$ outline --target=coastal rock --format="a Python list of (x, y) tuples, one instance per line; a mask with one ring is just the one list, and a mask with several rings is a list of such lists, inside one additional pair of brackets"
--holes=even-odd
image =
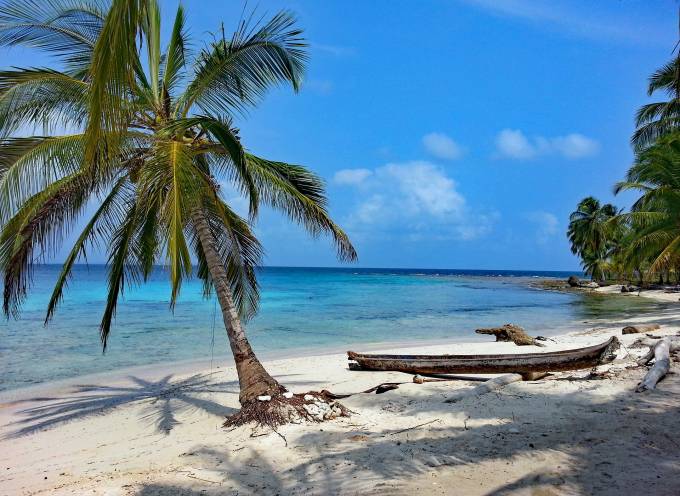
[(582, 287), (593, 289), (596, 289), (600, 287), (600, 286), (597, 282), (593, 281), (589, 281), (591, 282), (579, 284), (581, 285), (579, 286)]
[(578, 277), (573, 275), (568, 278), (567, 282), (570, 287), (577, 287), (580, 285), (580, 281)]

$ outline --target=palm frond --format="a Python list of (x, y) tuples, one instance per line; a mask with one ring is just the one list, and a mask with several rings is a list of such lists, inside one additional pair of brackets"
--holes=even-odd
[(79, 128), (84, 124), (87, 118), (87, 83), (64, 73), (42, 68), (31, 68), (6, 71), (0, 71), (0, 136), (6, 136), (23, 127), (42, 127), (45, 133), (58, 127)]
[(116, 220), (121, 214), (121, 208), (118, 203), (121, 191), (128, 179), (125, 177), (118, 180), (92, 216), (75, 242), (63, 264), (48, 304), (44, 322), (46, 326), (53, 316), (56, 309), (62, 298), (64, 290), (71, 276), (73, 265), (80, 257), (86, 258), (86, 252), (88, 244), (96, 243), (96, 236), (105, 237), (116, 224)]
[(103, 353), (106, 349), (113, 319), (115, 318), (118, 300), (124, 293), (126, 285), (137, 283), (141, 280), (138, 265), (134, 261), (130, 248), (135, 234), (138, 230), (140, 225), (140, 218), (136, 200), (132, 197), (124, 208), (126, 213), (124, 219), (112, 234), (110, 243), (108, 263), (108, 289), (106, 303), (100, 326), (100, 337)]
[(5, 222), (30, 197), (46, 188), (50, 184), (62, 178), (76, 173), (81, 166), (83, 155), (83, 135), (70, 135), (70, 136), (11, 138), (0, 141), (0, 224)]
[(257, 215), (259, 199), (259, 193), (250, 171), (246, 157), (246, 152), (243, 147), (238, 136), (238, 131), (231, 126), (231, 121), (224, 121), (208, 116), (197, 116), (189, 118), (175, 119), (168, 128), (170, 133), (195, 127), (202, 133), (217, 142), (221, 146), (217, 148), (210, 143), (204, 151), (215, 150), (221, 152), (222, 160), (213, 163), (218, 166), (207, 172), (217, 175), (226, 175), (239, 191), (248, 198), (250, 215), (252, 219)]
[(290, 13), (283, 10), (262, 25), (251, 26), (247, 21), (243, 21), (230, 40), (224, 39), (214, 42), (199, 54), (193, 78), (179, 102), (180, 113), (185, 117), (195, 103), (207, 114), (219, 115), (228, 110), (245, 111), (247, 107), (257, 104), (266, 92), (274, 86), (284, 84), (291, 84), (295, 91), (299, 88), (307, 61), (306, 43), (302, 37), (302, 30), (296, 27), (296, 18)]
[(259, 289), (256, 276), (256, 269), (262, 259), (262, 248), (247, 222), (236, 214), (219, 196), (219, 187), (211, 178), (204, 176), (205, 190), (204, 207), (194, 212), (192, 216), (192, 244), (198, 260), (197, 275), (203, 282), (204, 294), (208, 295), (212, 285), (212, 277), (207, 264), (198, 232), (200, 223), (206, 221), (212, 236), (214, 246), (226, 268), (227, 276), (237, 309), (241, 318), (247, 319), (256, 313), (259, 301)]
[[(185, 31), (185, 15), (183, 5), (179, 5), (177, 10), (172, 32), (170, 38), (165, 59), (165, 67), (163, 73), (163, 86), (166, 98), (169, 98), (175, 87), (178, 83), (185, 65), (185, 60), (188, 42), (188, 37)], [(168, 114), (170, 109), (168, 107)]]
[(160, 35), (160, 9), (157, 0), (146, 0), (142, 25), (142, 30), (146, 40), (148, 69), (148, 73), (150, 80), (150, 87), (156, 104), (160, 105), (160, 82), (161, 60)]
[(78, 77), (85, 74), (89, 66), (93, 49), (101, 30), (105, 13), (105, 2), (81, 0), (42, 0), (38, 2), (30, 0), (10, 0), (0, 5), (0, 45), (5, 46), (20, 45), (43, 50), (56, 55), (65, 62), (69, 73)]
[(349, 238), (343, 230), (333, 222), (328, 213), (324, 184), (320, 178), (303, 167), (264, 159), (251, 154), (247, 154), (247, 159), (250, 171), (256, 182), (260, 197), (263, 202), (284, 213), (295, 222), (303, 226), (313, 237), (323, 233), (330, 234), (336, 246), (338, 258), (343, 261), (355, 261), (358, 256)]
[(93, 50), (89, 76), (91, 81), (88, 105), (89, 118), (85, 132), (86, 138), (86, 158), (88, 162), (96, 162), (109, 156), (117, 154), (121, 134), (127, 129), (130, 118), (130, 105), (126, 103), (130, 94), (134, 93), (136, 78), (140, 71), (141, 66), (136, 46), (136, 38), (144, 21), (147, 3), (152, 0), (113, 0)]
[(31, 278), (31, 271), (34, 261), (53, 255), (74, 221), (83, 209), (90, 194), (91, 187), (79, 172), (61, 179), (27, 200), (22, 208), (4, 225), (0, 234), (0, 269), (4, 274), (3, 312), (8, 316), (17, 317), (20, 306), (26, 296)]

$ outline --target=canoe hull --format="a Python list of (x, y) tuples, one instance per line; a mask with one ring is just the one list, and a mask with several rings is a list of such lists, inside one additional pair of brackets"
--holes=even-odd
[(590, 368), (612, 361), (620, 344), (615, 336), (608, 341), (591, 347), (553, 352), (520, 354), (490, 355), (376, 355), (347, 352), (351, 370), (360, 370), (398, 371), (417, 374), (440, 374), (463, 373), (489, 374), (506, 373), (552, 372)]

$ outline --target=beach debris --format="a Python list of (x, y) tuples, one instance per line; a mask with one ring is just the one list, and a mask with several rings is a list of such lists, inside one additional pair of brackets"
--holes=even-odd
[(647, 333), (648, 332), (660, 329), (660, 325), (656, 324), (650, 324), (646, 325), (641, 325), (627, 326), (622, 329), (622, 334), (626, 335), (627, 334)]
[(454, 403), (473, 397), (479, 396), (499, 389), (509, 384), (523, 380), (523, 376), (520, 374), (513, 373), (511, 374), (506, 374), (490, 379), (479, 385), (472, 388), (459, 391), (456, 391), (454, 395), (449, 396), (445, 401), (445, 403)]
[[(242, 406), (241, 410), (237, 413), (228, 417), (222, 426), (229, 428), (234, 428), (245, 424), (254, 423), (256, 428), (275, 433), (283, 438), (276, 428), (287, 423), (318, 422), (334, 419), (338, 417), (349, 417), (352, 412), (334, 399), (334, 395), (324, 390), (320, 392), (313, 391), (303, 394), (289, 393), (283, 389), (279, 394), (268, 396), (260, 396), (255, 400)], [(255, 408), (259, 405), (263, 407), (263, 401), (267, 408)]]
[(646, 353), (637, 360), (637, 365), (642, 366), (647, 364), (655, 357), (655, 347), (659, 344), (659, 340), (670, 339), (670, 347), (669, 354), (680, 351), (680, 339), (676, 336), (653, 336), (647, 335), (647, 337), (636, 340), (630, 347), (649, 347), (648, 353)]
[(313, 420), (320, 422), (327, 420), (331, 420), (342, 416), (346, 416), (346, 410), (339, 402), (327, 402), (321, 397), (307, 394), (305, 397), (309, 397), (313, 399), (307, 400), (307, 402), (302, 406)]
[(420, 384), (431, 382), (463, 381), (480, 381), (482, 382), (488, 380), (487, 378), (475, 376), (456, 375), (450, 374), (427, 374), (423, 373), (414, 375), (413, 379), (413, 383)]
[(348, 439), (352, 441), (357, 442), (361, 441), (362, 442), (367, 441), (370, 439), (369, 436), (362, 434), (357, 434), (350, 436)]
[(493, 335), (496, 337), (496, 341), (513, 341), (517, 346), (533, 345), (543, 347), (546, 346), (539, 342), (534, 338), (528, 335), (524, 329), (519, 326), (512, 324), (506, 324), (501, 327), (489, 328), (481, 328), (476, 330), (475, 333), (482, 334)]
[(441, 419), (437, 418), (436, 419), (406, 428), (396, 431), (385, 434), (388, 435), (393, 435), (400, 434), (405, 432), (423, 427), (437, 422), (441, 422)]
[(525, 381), (536, 381), (544, 378), (550, 374), (547, 372), (525, 372), (520, 374), (522, 376), (522, 380)]
[[(655, 389), (657, 384), (668, 372), (670, 368), (670, 354), (672, 342), (670, 337), (666, 337), (657, 342), (654, 346), (651, 351), (655, 360), (654, 364), (636, 388), (636, 392), (642, 392)], [(650, 360), (649, 353), (642, 359)]]

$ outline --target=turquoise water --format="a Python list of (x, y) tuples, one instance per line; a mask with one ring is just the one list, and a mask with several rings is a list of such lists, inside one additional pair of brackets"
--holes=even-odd
[[(656, 310), (659, 305), (642, 299), (609, 297), (597, 298), (534, 289), (529, 286), (532, 277), (567, 277), (566, 273), (545, 273), (484, 271), (358, 269), (263, 268), (261, 272), (262, 302), (259, 315), (247, 324), (247, 330), (256, 352), (295, 354), (295, 350), (321, 348), (350, 349), (367, 343), (449, 339), (466, 340), (485, 339), (473, 334), (476, 327), (498, 325), (508, 322), (520, 324), (533, 333), (545, 335), (586, 326), (582, 321)], [(98, 334), (98, 326), (106, 295), (105, 271), (103, 266), (79, 266), (53, 321), (46, 329), (43, 325), (44, 312), (59, 266), (43, 266), (36, 269), (33, 288), (19, 320), (0, 321), (0, 390), (12, 389), (46, 381), (139, 365), (197, 359), (226, 356), (227, 344), (218, 307), (214, 349), (212, 343), (214, 300), (207, 301), (202, 298), (200, 282), (192, 281), (185, 284), (174, 314), (169, 311), (167, 274), (159, 269), (148, 284), (129, 290), (121, 303), (106, 354), (102, 355)]]

